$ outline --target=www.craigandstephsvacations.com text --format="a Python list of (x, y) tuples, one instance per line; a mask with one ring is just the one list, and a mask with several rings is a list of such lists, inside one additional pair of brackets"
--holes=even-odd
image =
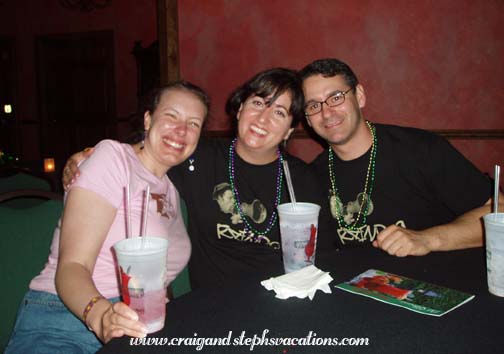
[(246, 331), (242, 331), (238, 336), (233, 336), (233, 331), (229, 331), (226, 337), (200, 337), (195, 332), (193, 337), (176, 337), (172, 338), (162, 337), (130, 338), (130, 346), (190, 346), (195, 347), (195, 350), (200, 351), (206, 346), (246, 346), (251, 351), (260, 346), (269, 346), (273, 347), (284, 346), (369, 346), (369, 338), (329, 338), (317, 337), (316, 333), (310, 330), (306, 337), (268, 337), (269, 329), (264, 329), (261, 335), (254, 334), (252, 335), (247, 335)]

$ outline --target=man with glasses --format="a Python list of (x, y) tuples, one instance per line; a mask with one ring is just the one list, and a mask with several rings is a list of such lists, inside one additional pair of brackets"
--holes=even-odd
[(312, 164), (328, 192), (328, 201), (337, 235), (337, 240), (341, 246), (360, 245), (373, 245), (395, 256), (424, 255), (432, 251), (450, 250), (481, 246), (483, 229), (480, 218), (490, 211), (492, 182), (458, 152), (443, 138), (424, 130), (373, 123), (364, 119), (361, 109), (365, 106), (366, 98), (364, 89), (349, 66), (336, 59), (321, 59), (313, 62), (301, 70), (306, 104), (305, 112), (308, 125), (329, 144), (328, 148), (318, 156)]

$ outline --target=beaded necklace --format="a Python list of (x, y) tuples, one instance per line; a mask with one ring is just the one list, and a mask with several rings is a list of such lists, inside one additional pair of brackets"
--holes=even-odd
[[(335, 174), (333, 170), (333, 152), (331, 147), (329, 145), (329, 158), (328, 160), (329, 174), (331, 185), (336, 201), (336, 214), (339, 228), (346, 228), (353, 231), (357, 230), (361, 226), (365, 225), (370, 201), (374, 185), (376, 160), (377, 140), (375, 128), (369, 121), (365, 121), (372, 135), (372, 145), (368, 167), (365, 182), (363, 194), (366, 199), (363, 203), (361, 203), (357, 217), (352, 224), (347, 224), (343, 218), (340, 204), (341, 200), (338, 193), (335, 180)], [(362, 216), (362, 222), (358, 222)], [(363, 205), (365, 204), (364, 213), (363, 210)]]
[(258, 231), (248, 221), (242, 209), (238, 190), (235, 183), (235, 154), (237, 139), (236, 137), (232, 142), (229, 148), (229, 163), (228, 168), (230, 185), (233, 193), (235, 207), (245, 224), (245, 232), (248, 233), (252, 232), (257, 236), (254, 236), (254, 240), (258, 240), (259, 236), (264, 236), (269, 233), (275, 224), (277, 219), (277, 206), (279, 205), (281, 196), (283, 175), (282, 168), (283, 157), (278, 147), (277, 150), (278, 162), (276, 183), (276, 196), (272, 212), (269, 220), (268, 225), (264, 231)]

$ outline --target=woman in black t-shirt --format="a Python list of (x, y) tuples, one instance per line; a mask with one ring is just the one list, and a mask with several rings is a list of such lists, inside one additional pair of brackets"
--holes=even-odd
[[(278, 203), (290, 202), (282, 168), (282, 160), (288, 161), (298, 201), (308, 201), (322, 204), (323, 192), (318, 189), (315, 176), (305, 163), (283, 151), (280, 147), (288, 138), (297, 124), (304, 116), (304, 100), (300, 82), (296, 72), (288, 69), (277, 68), (261, 72), (236, 89), (230, 96), (226, 105), (226, 111), (236, 126), (236, 136), (233, 140), (219, 139), (202, 139), (192, 157), (168, 174), (188, 205), (189, 215), (188, 231), (193, 244), (193, 254), (189, 264), (192, 287), (207, 286), (233, 278), (276, 276), (283, 272), (277, 210)], [(319, 241), (326, 225), (320, 221)]]

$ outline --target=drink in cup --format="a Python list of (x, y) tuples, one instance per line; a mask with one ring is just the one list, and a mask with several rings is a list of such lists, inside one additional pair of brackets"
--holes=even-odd
[(166, 269), (166, 262), (168, 243), (166, 239), (155, 237), (146, 237), (142, 248), (142, 237), (134, 237), (119, 241), (114, 246), (118, 264), (120, 277), (122, 300), (139, 314), (139, 318), (147, 327), (148, 333), (159, 331), (164, 327), (166, 312), (166, 287), (164, 281)]
[(311, 203), (297, 202), (294, 209), (292, 203), (279, 204), (278, 209), (283, 259), (285, 272), (289, 273), (315, 263), (316, 240), (318, 228), (318, 217), (321, 206)]
[(486, 244), (487, 274), (489, 292), (495, 295), (504, 297), (504, 213), (491, 213), (484, 216)]

